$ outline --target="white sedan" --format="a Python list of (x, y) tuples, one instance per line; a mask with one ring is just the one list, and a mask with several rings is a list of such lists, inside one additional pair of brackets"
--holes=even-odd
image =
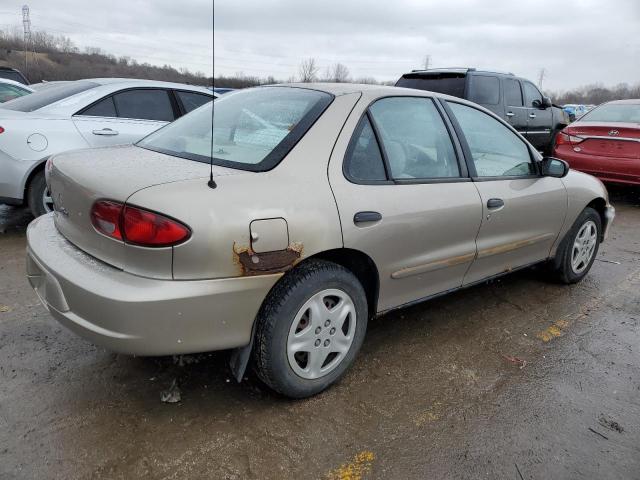
[(106, 78), (53, 83), (26, 96), (12, 100), (0, 105), (0, 203), (15, 205), (27, 204), (36, 217), (51, 210), (51, 200), (47, 192), (44, 171), (45, 161), (52, 155), (70, 150), (134, 143), (159, 128), (211, 100), (213, 95), (207, 88), (183, 84), (145, 80)]

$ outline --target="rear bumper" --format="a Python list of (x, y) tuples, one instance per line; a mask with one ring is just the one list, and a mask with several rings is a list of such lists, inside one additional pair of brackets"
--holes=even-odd
[(80, 336), (116, 352), (141, 355), (163, 355), (191, 353), (240, 347), (249, 343), (254, 320), (264, 298), (282, 274), (209, 280), (183, 281), (150, 279), (130, 274), (107, 265), (86, 254), (65, 240), (55, 227), (52, 213), (32, 221), (27, 232), (27, 273), (29, 281), (43, 303), (58, 321)]
[(590, 155), (574, 151), (572, 146), (568, 145), (562, 145), (554, 149), (554, 156), (568, 162), (571, 168), (593, 175), (605, 182), (640, 185), (640, 159), (636, 158), (618, 158), (607, 156)]

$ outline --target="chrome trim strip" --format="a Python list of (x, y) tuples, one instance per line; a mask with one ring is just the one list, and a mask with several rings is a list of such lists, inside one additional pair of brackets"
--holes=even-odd
[(609, 136), (586, 136), (575, 134), (576, 135), (571, 135), (576, 137), (581, 138), (584, 140), (589, 139), (614, 140), (628, 141), (632, 142), (636, 142), (640, 143), (640, 138), (623, 137)]
[(447, 258), (411, 267), (404, 268), (392, 273), (391, 276), (394, 279), (399, 279), (414, 275), (416, 275), (429, 272), (448, 267), (450, 267), (466, 263), (471, 261), (475, 258), (476, 254), (475, 252), (468, 254)]
[(548, 233), (526, 239), (508, 243), (488, 248), (478, 251), (477, 259), (478, 259), (504, 253), (535, 244), (554, 237), (557, 235), (552, 233)]

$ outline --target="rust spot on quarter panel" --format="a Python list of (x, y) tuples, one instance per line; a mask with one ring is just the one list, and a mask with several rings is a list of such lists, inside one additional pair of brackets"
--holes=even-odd
[(248, 276), (278, 273), (284, 272), (292, 268), (302, 258), (303, 244), (294, 243), (284, 250), (257, 253), (252, 250), (250, 246), (244, 247), (239, 246), (234, 243), (233, 247), (234, 259), (241, 269), (242, 275)]

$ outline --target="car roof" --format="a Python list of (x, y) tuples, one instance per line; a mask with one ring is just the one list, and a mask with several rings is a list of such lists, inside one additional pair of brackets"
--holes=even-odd
[(82, 80), (90, 81), (102, 85), (114, 85), (116, 84), (124, 86), (154, 86), (158, 87), (179, 89), (181, 88), (198, 89), (209, 94), (211, 92), (205, 86), (193, 85), (181, 83), (170, 82), (142, 79), (120, 78), (87, 78)]
[(608, 102), (605, 103), (609, 104), (625, 104), (636, 105), (640, 105), (640, 99), (625, 99), (623, 100), (616, 100)]

